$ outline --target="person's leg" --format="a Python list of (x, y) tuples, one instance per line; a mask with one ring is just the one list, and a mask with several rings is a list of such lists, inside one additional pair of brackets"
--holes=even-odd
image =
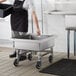
[[(26, 58), (30, 60), (32, 59), (32, 53), (27, 51), (28, 50), (22, 49), (21, 50), (21, 55), (20, 53), (21, 57), (20, 55), (20, 61), (22, 61), (26, 59)], [(19, 32), (20, 36), (20, 38), (27, 39), (31, 39), (31, 35), (24, 32)]]
[[(19, 32), (13, 31), (12, 32), (12, 38), (16, 38), (19, 37)], [(15, 49), (13, 53), (8, 56), (11, 58), (17, 57), (16, 56), (16, 51)], [(15, 45), (13, 41), (13, 49)]]
[[(27, 55), (27, 51), (22, 49), (21, 48), (20, 55), (20, 61), (22, 61), (26, 59), (27, 58), (26, 53)], [(26, 33), (24, 32), (19, 32), (20, 38), (21, 38), (25, 39), (26, 37)]]
[[(27, 38), (26, 33), (22, 32), (13, 31), (12, 34), (12, 38), (19, 38), (17, 39), (21, 38), (19, 39), (23, 38)], [(26, 55), (27, 52), (24, 50), (20, 49), (20, 55), (19, 53), (20, 56), (19, 61), (22, 61), (26, 59), (27, 58)], [(17, 55), (16, 51), (16, 49), (10, 56), (10, 58), (12, 58), (16, 57), (16, 53)]]
[(8, 56), (11, 58), (17, 57), (16, 56), (16, 51), (13, 52), (13, 53)]
[[(13, 31), (12, 34), (12, 38), (19, 38), (30, 39), (31, 37), (32, 36), (28, 34), (23, 32), (19, 32)], [(20, 53), (20, 59), (18, 60), (22, 61), (26, 59), (27, 57), (26, 58), (27, 51), (26, 50), (22, 50), (21, 48)], [(12, 58), (16, 57), (16, 51), (14, 51), (10, 56), (10, 58)], [(28, 59), (31, 60), (31, 51), (29, 55), (28, 54)]]

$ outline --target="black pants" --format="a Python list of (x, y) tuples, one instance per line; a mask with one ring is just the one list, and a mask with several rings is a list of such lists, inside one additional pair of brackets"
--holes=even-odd
[(32, 35), (27, 33), (28, 32), (24, 32), (12, 31), (12, 38), (21, 39), (31, 39), (32, 37)]
[(16, 38), (22, 36), (23, 35), (24, 36), (28, 33), (24, 32), (12, 31), (12, 38)]

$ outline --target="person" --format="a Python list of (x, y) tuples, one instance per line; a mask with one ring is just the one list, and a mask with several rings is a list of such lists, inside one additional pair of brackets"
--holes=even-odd
[[(38, 35), (42, 34), (40, 32), (40, 30), (37, 17), (35, 11), (33, 4), (33, 0), (14, 0), (13, 8), (13, 12), (11, 14), (11, 27), (12, 33), (12, 37), (17, 37), (15, 38), (19, 37), (24, 36), (27, 34), (28, 30), (28, 10), (30, 7), (31, 11), (31, 14), (34, 22), (36, 26), (36, 30), (37, 34)], [(16, 57), (16, 51), (14, 51), (14, 53), (10, 55), (11, 58)], [(7, 1), (5, 0), (0, 0), (0, 3)], [(23, 58), (24, 58), (24, 57), (23, 56)]]

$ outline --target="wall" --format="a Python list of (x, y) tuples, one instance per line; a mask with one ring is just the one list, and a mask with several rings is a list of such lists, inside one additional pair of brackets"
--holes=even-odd
[[(0, 39), (10, 39), (11, 37), (11, 33), (10, 20), (10, 15), (4, 18), (0, 18)], [(8, 0), (5, 2), (3, 3), (10, 4), (9, 0)]]
[[(71, 20), (72, 24), (71, 23), (69, 23), (72, 17), (72, 20), (74, 21), (73, 19), (74, 19), (72, 16), (71, 17), (68, 17), (69, 16), (65, 17), (65, 16), (61, 16), (61, 15), (48, 15), (47, 17), (49, 18), (47, 19), (47, 25), (45, 25), (45, 27), (44, 27), (44, 31), (46, 31), (47, 30), (47, 32), (45, 34), (49, 34), (49, 35), (54, 34), (56, 37), (55, 37), (55, 47), (54, 48), (55, 51), (62, 51), (62, 52), (65, 51), (66, 52), (67, 49), (67, 31), (65, 29), (67, 26), (71, 26), (75, 24)], [(73, 31), (71, 32), (71, 45), (70, 46), (72, 47), (70, 48), (72, 51), (74, 48), (73, 48)], [(65, 25), (65, 21), (67, 21)], [(76, 18), (76, 17), (75, 17)], [(76, 23), (75, 23), (76, 24)]]

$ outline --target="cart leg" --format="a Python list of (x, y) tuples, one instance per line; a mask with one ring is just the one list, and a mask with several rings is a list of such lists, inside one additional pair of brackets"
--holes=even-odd
[(49, 48), (51, 49), (51, 54), (53, 58), (53, 47)]
[(16, 51), (17, 55), (15, 60), (13, 64), (15, 65), (13, 66), (18, 66), (20, 57), (20, 53), (19, 55), (20, 51), (20, 50), (17, 49)]
[(51, 55), (49, 57), (49, 62), (51, 63), (53, 59), (53, 47), (50, 48), (51, 52)]
[(40, 69), (41, 67), (41, 52), (38, 52), (37, 54), (38, 58), (36, 66), (37, 69)]
[(16, 55), (18, 62), (20, 58), (20, 54), (21, 50), (19, 49), (15, 52), (17, 53), (17, 57)]
[(39, 52), (37, 53), (38, 57), (38, 61), (41, 61), (41, 52)]

